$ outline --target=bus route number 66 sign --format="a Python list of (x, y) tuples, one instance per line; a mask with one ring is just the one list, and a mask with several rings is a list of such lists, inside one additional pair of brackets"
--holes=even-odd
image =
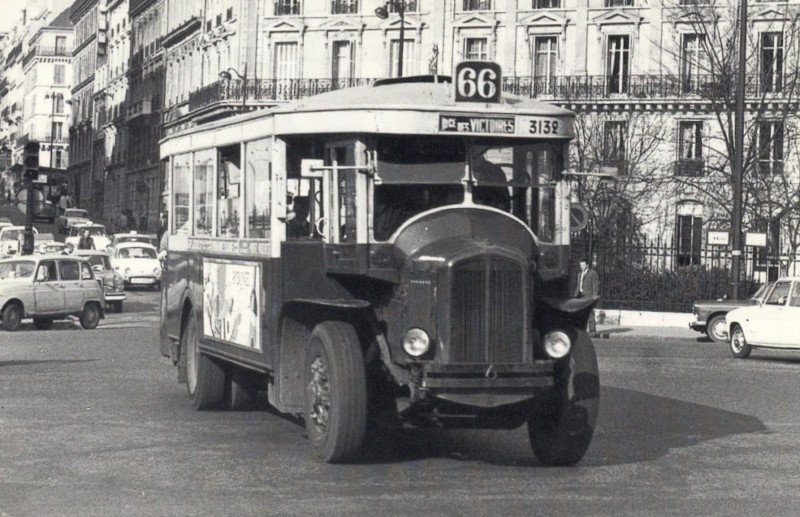
[(482, 61), (462, 61), (456, 65), (455, 88), (455, 102), (469, 102), (496, 103), (500, 101), (501, 95), (502, 74), (500, 65), (494, 62)]

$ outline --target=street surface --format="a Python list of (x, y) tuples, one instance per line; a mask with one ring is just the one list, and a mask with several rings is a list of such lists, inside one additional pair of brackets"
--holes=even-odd
[(35, 331), (30, 324), (18, 332), (0, 334), (0, 515), (424, 515), (796, 515), (800, 466), (800, 385), (797, 381), (800, 354), (756, 351), (749, 360), (734, 360), (725, 347), (691, 337), (642, 336), (633, 331), (612, 333), (609, 339), (596, 340), (601, 370), (601, 412), (595, 438), (584, 460), (574, 468), (546, 468), (537, 464), (529, 448), (525, 428), (512, 431), (413, 432), (398, 440), (375, 436), (361, 465), (324, 465), (310, 458), (302, 423), (264, 408), (239, 412), (197, 412), (191, 409), (184, 385), (177, 385), (175, 369), (157, 351), (157, 292), (131, 291), (123, 314), (109, 314), (96, 330), (88, 331), (66, 322), (51, 331)]
[[(513, 431), (417, 431), (396, 437), (372, 436), (363, 463), (343, 466), (325, 465), (310, 458), (302, 422), (270, 410), (265, 403), (250, 412), (197, 412), (192, 409), (184, 385), (177, 385), (175, 368), (157, 352), (159, 293), (129, 290), (123, 314), (109, 313), (96, 330), (86, 332), (74, 321), (57, 322), (52, 331), (36, 331), (28, 321), (18, 333), (0, 332), (0, 515), (147, 515), (410, 515), (796, 515), (800, 496), (800, 410), (800, 354), (756, 351), (748, 360), (735, 360), (725, 345), (712, 344), (687, 329), (601, 329), (610, 337), (596, 340), (601, 376), (601, 411), (594, 441), (582, 463), (573, 468), (544, 468), (532, 456), (524, 427)], [(38, 223), (41, 232), (55, 229)]]

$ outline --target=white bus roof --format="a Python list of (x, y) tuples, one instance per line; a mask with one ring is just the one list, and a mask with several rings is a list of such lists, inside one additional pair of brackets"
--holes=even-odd
[[(504, 95), (501, 103), (456, 102), (452, 83), (416, 82), (399, 83), (376, 86), (352, 87), (311, 96), (265, 110), (260, 110), (219, 120), (169, 136), (160, 142), (162, 158), (194, 149), (209, 148), (230, 143), (249, 141), (275, 135), (331, 134), (415, 134), (477, 136), (495, 136), (523, 138), (533, 137), (567, 139), (574, 137), (574, 112), (537, 100)], [(548, 123), (546, 132), (539, 126), (533, 124)]]

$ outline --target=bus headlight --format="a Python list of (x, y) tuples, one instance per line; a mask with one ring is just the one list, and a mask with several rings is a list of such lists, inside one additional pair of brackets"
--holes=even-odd
[(411, 328), (404, 334), (402, 341), (404, 351), (411, 356), (418, 357), (426, 353), (430, 347), (430, 339), (428, 335), (424, 330), (417, 328)]
[(571, 348), (571, 341), (568, 335), (564, 332), (560, 330), (555, 330), (547, 333), (544, 337), (544, 349), (546, 353), (550, 358), (557, 359), (561, 358), (567, 355)]

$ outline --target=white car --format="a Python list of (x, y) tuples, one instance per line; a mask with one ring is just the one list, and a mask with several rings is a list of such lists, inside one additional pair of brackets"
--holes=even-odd
[(69, 208), (64, 211), (64, 213), (58, 217), (58, 227), (59, 233), (66, 234), (71, 226), (77, 224), (90, 222), (90, 218), (88, 213), (86, 210), (80, 209)]
[(756, 305), (737, 308), (727, 313), (726, 320), (729, 329), (730, 347), (734, 357), (745, 358), (749, 356), (753, 348), (762, 348), (800, 350), (800, 277), (786, 277), (775, 282), (762, 301)]
[(120, 243), (115, 249), (112, 259), (114, 269), (121, 274), (126, 287), (131, 286), (146, 286), (160, 288), (162, 271), (157, 249), (149, 244), (138, 242)]
[[(0, 258), (5, 258), (12, 257), (19, 254), (21, 249), (25, 226), (7, 226), (0, 228)], [(38, 235), (38, 230), (33, 226), (33, 233)]]
[(75, 249), (77, 249), (81, 237), (86, 229), (89, 231), (94, 243), (94, 249), (104, 251), (110, 246), (110, 240), (103, 225), (95, 223), (87, 223), (85, 224), (77, 224), (70, 227), (69, 232), (69, 236), (65, 239), (65, 243), (72, 244)]

